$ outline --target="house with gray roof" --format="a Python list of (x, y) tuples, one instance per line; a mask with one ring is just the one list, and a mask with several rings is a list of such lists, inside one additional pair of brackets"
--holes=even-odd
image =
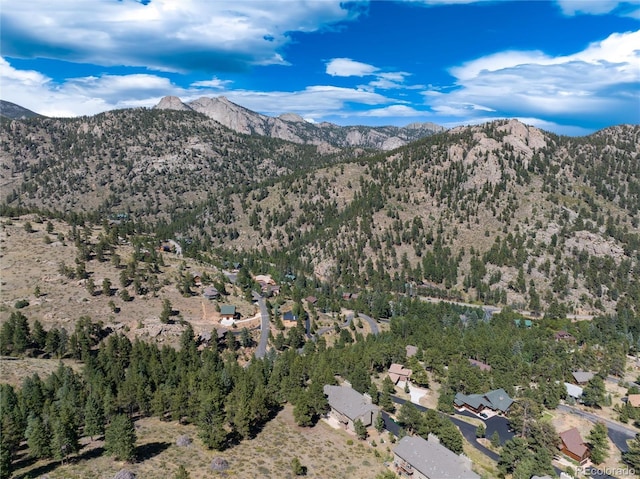
[(344, 386), (325, 385), (323, 390), (327, 397), (330, 408), (329, 417), (336, 420), (346, 429), (355, 432), (354, 422), (360, 419), (366, 428), (372, 425), (380, 412), (380, 408), (372, 403), (371, 397), (367, 394), (361, 394), (352, 388), (347, 381)]
[(579, 386), (569, 383), (564, 382), (564, 385), (566, 389), (567, 393), (568, 396), (574, 398), (575, 400), (579, 400), (582, 397), (583, 393), (583, 388)]
[(406, 436), (401, 439), (394, 450), (394, 468), (396, 473), (403, 477), (409, 477), (413, 479), (480, 479), (480, 476), (472, 471), (470, 459), (463, 455), (457, 455), (440, 444), (438, 439), (430, 433), (428, 441), (418, 436)]
[(576, 372), (572, 372), (572, 375), (574, 380), (576, 384), (581, 385), (588, 383), (594, 376), (594, 372), (580, 371), (574, 371)]
[(454, 404), (456, 408), (460, 410), (465, 409), (469, 410), (477, 414), (481, 412), (485, 409), (489, 409), (495, 412), (502, 413), (506, 413), (514, 401), (502, 388), (490, 391), (484, 394), (474, 394), (466, 395), (461, 393), (457, 393), (454, 399)]

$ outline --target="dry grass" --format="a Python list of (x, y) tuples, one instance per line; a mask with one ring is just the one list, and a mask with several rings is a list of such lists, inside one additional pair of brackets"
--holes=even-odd
[[(136, 296), (131, 286), (127, 288), (134, 300), (125, 303), (117, 294), (110, 297), (101, 294), (89, 295), (84, 281), (69, 279), (59, 273), (59, 265), (62, 261), (68, 266), (75, 267), (76, 247), (68, 239), (64, 242), (55, 241), (58, 233), (62, 233), (67, 239), (70, 235), (69, 226), (62, 222), (52, 221), (55, 230), (48, 235), (45, 223), (38, 223), (35, 214), (3, 221), (0, 231), (0, 322), (6, 321), (12, 311), (17, 300), (26, 299), (30, 305), (20, 310), (32, 322), (38, 319), (46, 329), (63, 327), (72, 333), (79, 316), (89, 316), (95, 322), (101, 321), (104, 325), (126, 333), (130, 338), (139, 337), (161, 343), (175, 344), (184, 328), (178, 324), (162, 325), (159, 319), (163, 299), (169, 299), (174, 310), (179, 312), (179, 317), (190, 323), (197, 335), (221, 327), (215, 304), (201, 297), (199, 288), (194, 288), (194, 296), (182, 297), (176, 286), (180, 265), (184, 262), (189, 270), (205, 272), (214, 277), (219, 273), (215, 268), (197, 263), (187, 258), (179, 258), (170, 253), (163, 253), (164, 266), (158, 277), (161, 287), (157, 294), (150, 293), (143, 296)], [(113, 289), (121, 290), (119, 279), (120, 270), (115, 268), (110, 261), (101, 262), (93, 260), (86, 263), (86, 267), (99, 292), (104, 278), (110, 278)], [(236, 288), (228, 284), (227, 289), (230, 295), (221, 299), (220, 304), (234, 304), (244, 320), (257, 314), (257, 306), (245, 300)], [(134, 251), (130, 245), (119, 245), (116, 252), (122, 259), (122, 264), (126, 264)], [(27, 220), (33, 225), (34, 232), (28, 234), (23, 227)], [(259, 326), (259, 320), (237, 326), (250, 328)], [(115, 314), (108, 304), (111, 300), (121, 310)], [(101, 232), (101, 228), (94, 228), (91, 233), (95, 238)], [(36, 285), (42, 294), (37, 298), (34, 293)]]
[[(291, 461), (296, 455), (308, 470), (307, 477), (321, 479), (371, 479), (384, 470), (383, 459), (375, 456), (374, 450), (379, 449), (381, 454), (385, 453), (381, 445), (375, 449), (364, 442), (358, 441), (343, 431), (335, 430), (321, 420), (314, 428), (301, 428), (295, 425), (291, 407), (287, 406), (252, 440), (243, 442), (223, 452), (210, 451), (203, 447), (197, 436), (196, 427), (164, 422), (154, 419), (137, 420), (138, 451), (148, 455), (144, 460), (133, 464), (126, 464), (101, 455), (102, 441), (88, 442), (84, 447), (77, 458), (62, 466), (56, 462), (40, 461), (17, 470), (14, 478), (21, 479), (47, 474), (50, 479), (68, 479), (75, 478), (110, 479), (123, 467), (130, 469), (142, 479), (166, 479), (174, 474), (181, 464), (186, 468), (192, 479), (223, 477), (236, 478), (266, 478), (281, 479), (294, 477), (291, 471)], [(221, 457), (227, 460), (230, 466), (224, 475), (210, 470), (209, 466), (215, 457)], [(180, 447), (175, 445), (176, 438), (184, 433), (195, 440), (189, 447)]]

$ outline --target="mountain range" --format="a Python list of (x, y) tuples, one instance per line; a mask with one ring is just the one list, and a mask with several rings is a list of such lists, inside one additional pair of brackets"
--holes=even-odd
[(16, 104), (4, 100), (0, 100), (0, 117), (12, 119), (23, 119), (39, 117), (42, 116), (34, 112)]
[[(555, 135), (513, 120), (501, 120), (475, 126), (460, 127), (434, 134), (388, 152), (314, 144), (301, 144), (260, 135), (238, 133), (175, 99), (163, 100), (171, 109), (130, 109), (73, 119), (1, 120), (0, 176), (5, 214), (27, 211), (98, 221), (123, 214), (160, 238), (175, 238), (185, 242), (187, 253), (203, 258), (210, 254), (264, 261), (283, 271), (297, 271), (301, 277), (351, 290), (372, 288), (385, 291), (426, 293), (542, 311), (557, 308), (583, 313), (640, 311), (640, 125), (619, 125), (580, 139)], [(286, 115), (284, 122), (320, 128)]]
[(166, 96), (153, 108), (186, 111), (196, 111), (239, 133), (265, 136), (302, 144), (312, 144), (329, 148), (358, 147), (377, 149), (386, 151), (394, 149), (416, 140), (445, 130), (444, 127), (431, 123), (413, 123), (404, 127), (386, 126), (377, 127), (361, 126), (349, 126), (343, 127), (330, 123), (324, 122), (316, 124), (306, 121), (295, 113), (286, 113), (276, 117), (266, 116), (247, 109), (232, 102), (222, 96), (215, 98), (204, 97), (185, 103), (175, 96)]

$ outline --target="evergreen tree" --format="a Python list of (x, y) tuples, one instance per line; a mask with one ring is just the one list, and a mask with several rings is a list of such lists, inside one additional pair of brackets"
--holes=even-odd
[(385, 425), (384, 420), (381, 414), (378, 414), (375, 419), (374, 426), (377, 432), (381, 434), (384, 429)]
[(38, 459), (50, 457), (52, 452), (51, 450), (52, 436), (51, 431), (47, 423), (38, 415), (33, 415), (29, 417), (25, 434), (27, 441), (30, 456)]
[(606, 390), (603, 379), (597, 375), (590, 379), (583, 390), (583, 394), (582, 398), (583, 402), (586, 406), (597, 407), (601, 407), (605, 403)]
[(298, 457), (294, 457), (291, 463), (291, 465), (292, 471), (295, 476), (302, 476), (306, 475), (307, 471), (306, 467), (302, 465)]
[(117, 460), (131, 461), (135, 456), (135, 444), (137, 439), (133, 423), (129, 417), (120, 413), (114, 417), (105, 432), (105, 450), (108, 455), (113, 455)]
[(608, 456), (608, 447), (607, 426), (601, 422), (597, 422), (591, 430), (587, 438), (588, 441), (591, 447), (591, 460), (596, 464), (602, 463)]
[(101, 402), (95, 395), (91, 394), (86, 402), (84, 412), (84, 434), (89, 436), (93, 440), (93, 436), (99, 436), (103, 434), (105, 421), (103, 410)]
[(362, 421), (360, 419), (356, 419), (354, 423), (354, 427), (356, 435), (358, 439), (363, 440), (367, 438), (368, 434), (367, 429), (364, 425)]

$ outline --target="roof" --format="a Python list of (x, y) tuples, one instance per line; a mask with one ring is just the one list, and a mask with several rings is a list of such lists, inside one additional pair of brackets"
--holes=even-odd
[(228, 305), (224, 305), (220, 307), (220, 314), (223, 315), (235, 315), (236, 313), (236, 307), (234, 306)]
[(575, 338), (569, 333), (566, 331), (562, 330), (560, 331), (559, 331), (554, 334), (554, 338), (557, 340), (575, 340)]
[(496, 411), (506, 412), (514, 401), (509, 396), (504, 389), (501, 388), (487, 392), (483, 395), (479, 394), (474, 394), (466, 395), (461, 393), (457, 393), (454, 399), (454, 403), (458, 406), (470, 405), (474, 409), (478, 409), (483, 406)]
[(434, 441), (428, 441), (418, 436), (405, 436), (399, 442), (393, 451), (396, 455), (408, 463), (415, 469), (424, 475), (430, 478), (445, 479), (480, 479), (480, 476), (471, 471), (466, 461), (462, 458), (438, 443)]
[(416, 355), (418, 351), (418, 348), (415, 346), (411, 345), (407, 345), (405, 349), (406, 349), (406, 354), (407, 358), (412, 357)]
[(560, 437), (564, 445), (566, 450), (574, 454), (579, 457), (583, 457), (588, 450), (588, 446), (584, 442), (577, 428), (573, 428), (568, 430), (560, 433)]
[(392, 382), (396, 384), (402, 379), (408, 379), (412, 372), (412, 370), (403, 367), (402, 365), (393, 363), (389, 368), (388, 375)]
[(360, 393), (350, 387), (344, 386), (339, 386), (325, 385), (323, 389), (328, 398), (328, 402), (331, 407), (340, 413), (344, 415), (353, 421), (364, 414), (371, 412), (377, 412), (381, 409), (378, 406), (374, 405)]
[(214, 287), (213, 286), (209, 286), (204, 289), (203, 294), (206, 297), (215, 297), (219, 295), (219, 291)]
[(572, 397), (577, 399), (581, 397), (583, 393), (583, 388), (579, 386), (569, 383), (564, 382), (564, 385), (567, 391), (567, 394)]
[(577, 371), (572, 373), (572, 375), (574, 379), (577, 383), (585, 383), (592, 379), (594, 377), (594, 373), (590, 372), (581, 371)]
[(628, 397), (628, 404), (629, 404), (633, 407), (640, 407), (640, 394), (629, 394)]
[(307, 302), (311, 304), (315, 304), (316, 303), (318, 299), (314, 296), (308, 296), (306, 299)]
[(470, 358), (468, 360), (471, 365), (476, 367), (483, 371), (491, 371), (491, 366), (483, 362)]
[(297, 321), (297, 316), (292, 313), (294, 312), (290, 311), (288, 311), (283, 313), (283, 320), (288, 321)]

